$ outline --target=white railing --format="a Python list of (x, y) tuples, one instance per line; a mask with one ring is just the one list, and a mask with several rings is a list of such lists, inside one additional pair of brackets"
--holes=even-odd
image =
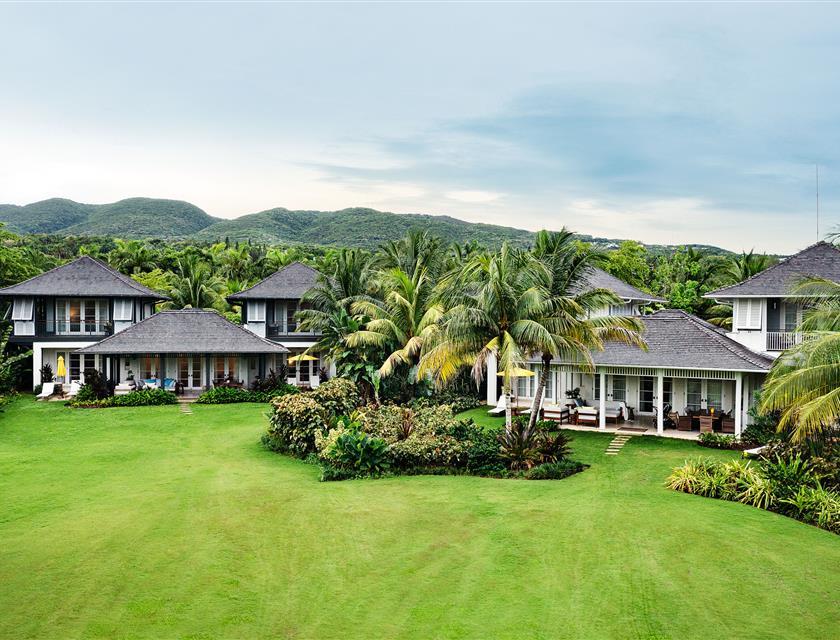
[(783, 351), (800, 344), (805, 340), (810, 340), (813, 336), (809, 334), (800, 332), (766, 332), (766, 351)]

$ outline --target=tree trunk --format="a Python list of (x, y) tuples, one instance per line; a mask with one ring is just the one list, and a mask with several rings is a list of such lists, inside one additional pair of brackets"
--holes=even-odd
[(550, 371), (551, 355), (543, 355), (542, 360), (542, 365), (540, 371), (539, 383), (535, 392), (529, 422), (529, 429), (533, 429), (537, 421), (545, 389)]
[(505, 414), (505, 420), (506, 430), (511, 430), (512, 424), (511, 390), (510, 383), (504, 383), (505, 405), (506, 403)]

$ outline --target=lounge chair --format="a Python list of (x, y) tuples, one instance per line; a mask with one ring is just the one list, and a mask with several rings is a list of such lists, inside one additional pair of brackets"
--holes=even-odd
[(167, 391), (176, 392), (176, 380), (171, 378), (165, 378), (164, 381), (164, 389)]
[(75, 380), (70, 382), (69, 388), (65, 395), (68, 397), (75, 397), (78, 393), (81, 387), (81, 383)]
[(488, 410), (488, 414), (493, 415), (500, 415), (505, 413), (506, 409), (506, 395), (502, 394), (499, 398), (497, 405), (493, 409)]
[(41, 392), (36, 396), (36, 399), (47, 399), (55, 393), (55, 382), (46, 382), (48, 383), (43, 383)]
[(581, 406), (576, 409), (577, 420), (577, 424), (585, 424), (598, 425), (599, 419), (598, 421), (599, 416), (598, 411), (595, 407)]

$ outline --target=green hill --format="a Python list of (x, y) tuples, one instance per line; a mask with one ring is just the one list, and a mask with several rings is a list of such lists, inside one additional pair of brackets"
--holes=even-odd
[(494, 225), (470, 223), (449, 217), (414, 214), (395, 214), (363, 208), (352, 208), (330, 212), (306, 211), (291, 211), (281, 207), (229, 220), (220, 221), (200, 231), (195, 237), (211, 241), (226, 238), (234, 240), (271, 243), (290, 242), (310, 244), (356, 246), (373, 248), (385, 241), (399, 238), (412, 229), (422, 228), (449, 241), (465, 242), (472, 239), (487, 245), (498, 245), (505, 240), (520, 244), (530, 243), (533, 234), (527, 231)]
[[(276, 208), (231, 219), (214, 218), (196, 206), (184, 201), (147, 198), (132, 198), (101, 205), (84, 204), (65, 199), (56, 198), (21, 206), (0, 204), (0, 220), (13, 232), (85, 236), (103, 236), (129, 238), (189, 239), (212, 242), (226, 239), (269, 244), (306, 244), (374, 248), (385, 241), (399, 238), (411, 229), (426, 229), (449, 242), (475, 240), (484, 246), (497, 246), (506, 241), (520, 245), (531, 244), (534, 234), (530, 231), (495, 225), (467, 222), (450, 217), (419, 214), (397, 214), (365, 208), (352, 208), (327, 212)], [(617, 247), (620, 240), (594, 237), (581, 233), (580, 238), (606, 249)], [(668, 253), (677, 247), (661, 245), (645, 245), (655, 253)], [(720, 248), (704, 245), (690, 245), (716, 253), (728, 253)]]
[(82, 204), (69, 200), (56, 198), (23, 206), (0, 205), (0, 222), (5, 222), (10, 230), (20, 233), (54, 233), (62, 235), (93, 235), (135, 238), (158, 237), (166, 238), (187, 237), (218, 221), (196, 206), (182, 201), (146, 198), (131, 198), (112, 203), (100, 205)]

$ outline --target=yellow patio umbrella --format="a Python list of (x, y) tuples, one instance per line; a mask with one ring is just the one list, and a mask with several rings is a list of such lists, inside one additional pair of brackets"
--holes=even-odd
[(318, 360), (318, 358), (307, 354), (302, 354), (293, 356), (288, 359), (288, 363), (295, 363), (301, 361), (313, 361)]
[[(510, 372), (510, 377), (531, 377), (536, 374), (532, 371), (527, 369), (514, 367)], [(505, 372), (504, 371), (497, 373), (498, 377), (505, 377)]]
[(62, 378), (66, 375), (66, 369), (64, 356), (59, 355), (57, 361), (57, 365), (56, 376)]

